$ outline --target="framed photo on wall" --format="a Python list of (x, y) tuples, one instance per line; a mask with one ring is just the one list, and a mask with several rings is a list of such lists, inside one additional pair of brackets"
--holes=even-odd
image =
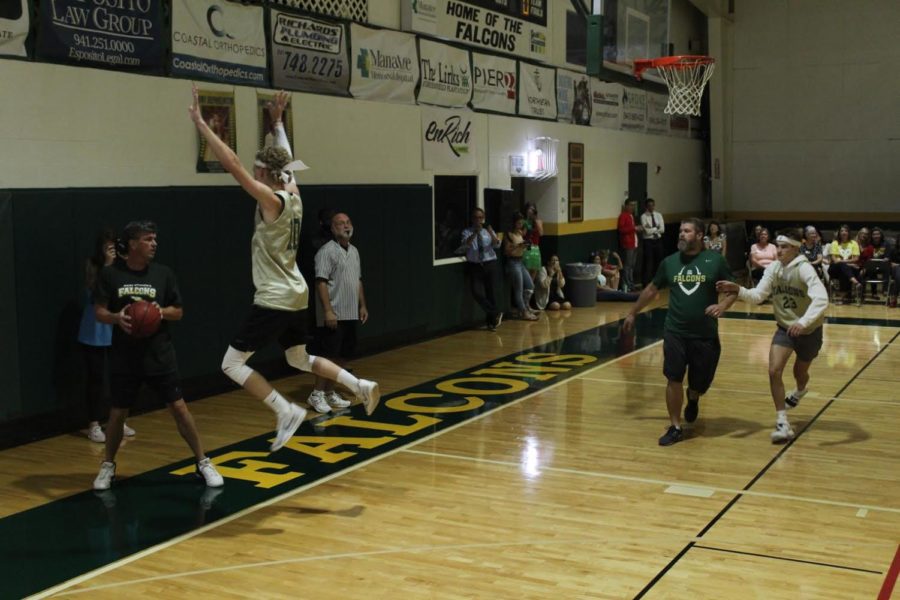
[(569, 222), (583, 222), (583, 202), (569, 202)]
[(584, 172), (582, 163), (575, 163), (569, 162), (569, 182), (583, 182), (583, 178)]
[(583, 202), (583, 184), (578, 182), (570, 182), (569, 187), (569, 199), (571, 203), (579, 202)]
[(584, 147), (582, 143), (569, 143), (569, 162), (583, 163), (584, 159), (583, 154)]

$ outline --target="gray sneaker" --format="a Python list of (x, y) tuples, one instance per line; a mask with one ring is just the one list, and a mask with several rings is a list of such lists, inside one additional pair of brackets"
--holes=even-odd
[(331, 408), (336, 410), (343, 409), (349, 407), (352, 403), (341, 396), (341, 395), (334, 391), (332, 391), (325, 395), (325, 398), (328, 404)]
[(363, 379), (359, 379), (359, 390), (356, 397), (363, 403), (367, 415), (372, 415), (380, 400), (380, 392), (378, 384), (376, 382)]
[(787, 421), (777, 422), (775, 430), (770, 435), (772, 442), (777, 444), (787, 442), (795, 437), (795, 433)]
[(115, 462), (105, 461), (101, 463), (100, 470), (93, 483), (93, 490), (110, 490), (111, 484), (115, 477), (116, 467)]
[(283, 414), (278, 414), (276, 439), (272, 443), (270, 448), (272, 452), (279, 450), (287, 443), (304, 421), (307, 411), (295, 404), (291, 403), (288, 411)]
[(218, 472), (208, 457), (196, 463), (197, 475), (203, 479), (208, 487), (220, 487), (224, 485), (224, 479)]
[(320, 390), (314, 390), (308, 398), (307, 402), (311, 408), (320, 413), (325, 414), (329, 413), (332, 410), (326, 398), (324, 391)]

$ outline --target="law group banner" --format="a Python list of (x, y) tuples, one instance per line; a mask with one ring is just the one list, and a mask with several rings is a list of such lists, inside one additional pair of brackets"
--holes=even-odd
[(494, 55), (472, 52), (473, 82), (473, 94), (471, 104), (473, 109), (514, 115), (516, 111), (517, 89), (517, 65), (515, 60)]
[(424, 39), (419, 39), (420, 88), (417, 99), (420, 104), (429, 104), (453, 108), (467, 106), (472, 96), (473, 87), (469, 51)]
[(584, 74), (557, 68), (556, 76), (557, 104), (557, 119), (563, 122), (590, 126), (592, 110), (589, 77)]
[(632, 88), (624, 88), (622, 96), (622, 112), (621, 129), (626, 131), (641, 132), (646, 132), (647, 108), (647, 91), (639, 90)]
[(239, 84), (268, 86), (268, 78), (266, 66), (267, 57), (264, 24), (264, 15), (262, 6), (245, 6), (237, 3), (214, 0), (184, 0), (172, 2), (172, 48), (171, 73), (187, 77)]
[(690, 133), (690, 122), (687, 116), (674, 114), (676, 115), (668, 115), (669, 119), (669, 135), (676, 137), (689, 137)]
[(410, 104), (415, 104), (415, 90), (419, 77), (415, 35), (385, 30), (374, 29), (351, 24), (351, 75), (350, 92), (354, 98)]
[(402, 3), (401, 22), (404, 30), (430, 35), (521, 57), (546, 62), (548, 54), (547, 0), (407, 0)]
[(660, 135), (669, 135), (669, 116), (665, 112), (665, 108), (669, 99), (666, 95), (648, 92), (647, 97), (647, 119), (646, 132), (651, 134)]
[(477, 158), (473, 114), (466, 110), (450, 110), (421, 106), (422, 124), (422, 136), (423, 168), (441, 174), (467, 174), (477, 172)]
[(519, 62), (519, 91), (518, 114), (524, 116), (556, 120), (557, 116), (556, 89), (556, 78), (555, 69)]
[(164, 53), (161, 0), (142, 0), (103, 2), (79, 0), (54, 0), (41, 2), (36, 53), (38, 59), (49, 61), (147, 73), (161, 73), (163, 69)]
[(624, 89), (621, 84), (600, 81), (599, 79), (591, 78), (591, 95), (592, 109), (591, 126), (620, 130), (622, 114), (622, 100)]
[(30, 20), (28, 0), (6, 0), (0, 3), (0, 56), (15, 56), (24, 57), (28, 55), (25, 44), (30, 26)]
[[(237, 152), (236, 135), (235, 101), (233, 92), (207, 91), (199, 90), (199, 104), (202, 117), (216, 136), (227, 144), (235, 153)], [(214, 173), (225, 172), (224, 168), (211, 149), (203, 136), (198, 133), (198, 155), (196, 169), (198, 173)]]
[(269, 14), (273, 83), (276, 88), (335, 95), (348, 95), (350, 76), (346, 26), (342, 23), (299, 15), (281, 10), (271, 9)]

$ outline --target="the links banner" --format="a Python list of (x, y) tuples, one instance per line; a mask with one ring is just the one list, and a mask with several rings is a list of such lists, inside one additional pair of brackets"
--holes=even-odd
[(467, 106), (472, 96), (473, 87), (469, 51), (424, 39), (419, 39), (419, 60), (421, 84), (417, 99), (420, 104), (429, 104), (454, 108)]

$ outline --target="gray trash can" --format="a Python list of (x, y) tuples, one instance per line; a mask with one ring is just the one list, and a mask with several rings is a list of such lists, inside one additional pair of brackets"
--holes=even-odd
[(597, 275), (601, 266), (591, 263), (567, 263), (565, 267), (566, 284), (564, 290), (566, 298), (571, 302), (574, 307), (594, 307), (596, 303), (596, 297)]

